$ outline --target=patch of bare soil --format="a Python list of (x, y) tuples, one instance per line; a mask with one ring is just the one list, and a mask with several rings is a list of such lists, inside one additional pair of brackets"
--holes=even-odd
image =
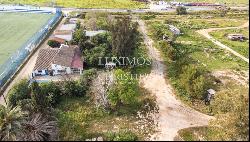
[(149, 51), (149, 56), (153, 59), (152, 66), (152, 72), (147, 76), (141, 79), (140, 81), (143, 85), (143, 87), (150, 91), (152, 95), (156, 96), (156, 102), (159, 108), (159, 112), (155, 114), (155, 119), (158, 123), (158, 129), (157, 127), (158, 132), (151, 136), (150, 140), (167, 140), (172, 141), (177, 134), (178, 130), (190, 127), (192, 127), (208, 125), (209, 120), (213, 117), (201, 113), (185, 105), (175, 97), (174, 93), (170, 84), (165, 79), (165, 73), (166, 67), (160, 53), (157, 49), (153, 47), (153, 42), (147, 34), (147, 30), (144, 21), (138, 19), (139, 27), (140, 25), (140, 30), (144, 38), (144, 41)]
[(229, 70), (224, 70), (222, 71), (216, 71), (212, 73), (212, 75), (219, 79), (220, 79), (220, 80), (223, 84), (227, 84), (226, 83), (233, 80), (242, 85), (247, 86), (248, 86), (249, 80), (249, 71), (241, 71), (241, 72)]

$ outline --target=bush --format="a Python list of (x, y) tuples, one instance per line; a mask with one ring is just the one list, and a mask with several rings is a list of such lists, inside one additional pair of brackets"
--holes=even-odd
[(40, 84), (40, 86), (42, 90), (42, 91), (46, 96), (47, 94), (48, 99), (50, 104), (54, 106), (55, 105), (59, 103), (59, 100), (62, 94), (61, 88), (56, 84), (52, 82), (48, 82), (50, 83), (44, 83)]
[(32, 105), (34, 106), (35, 110), (35, 112), (39, 112), (44, 113), (50, 112), (49, 111), (51, 107), (51, 105), (47, 96), (41, 87), (37, 82), (33, 82), (31, 85), (31, 89), (32, 93), (31, 97)]
[(7, 96), (8, 96), (7, 101), (8, 106), (10, 106), (15, 107), (19, 101), (23, 100), (24, 99), (29, 99), (30, 97), (31, 90), (29, 88), (29, 84), (28, 80), (21, 80), (20, 82), (13, 87), (10, 91)]
[(187, 65), (189, 66), (184, 66), (182, 69), (182, 74), (180, 76), (180, 84), (183, 89), (186, 90), (187, 93), (191, 99), (203, 99), (206, 91), (207, 88), (208, 90), (208, 84), (205, 79), (203, 75), (204, 71), (203, 71), (194, 65)]
[(138, 138), (135, 134), (130, 131), (126, 130), (124, 130), (122, 131), (117, 132), (119, 133), (109, 132), (106, 134), (106, 140), (109, 141), (137, 141), (138, 139)]
[(88, 88), (91, 84), (91, 82), (96, 75), (97, 70), (95, 69), (88, 69), (90, 70), (86, 70), (82, 73), (84, 74), (82, 75), (80, 80), (81, 84), (82, 85), (87, 87)]
[(176, 51), (175, 50), (169, 43), (165, 41), (163, 41), (159, 42), (159, 45), (158, 45), (164, 53), (164, 54), (168, 61), (172, 61), (175, 60), (175, 55)]
[(115, 81), (114, 85), (109, 91), (107, 94), (108, 94), (108, 98), (112, 107), (117, 109), (121, 106), (119, 105), (127, 104), (127, 105), (136, 103), (139, 95), (139, 91), (138, 93), (139, 87), (138, 82), (137, 80), (133, 78), (131, 74), (130, 74), (119, 69), (115, 71)]
[(53, 40), (49, 40), (47, 44), (51, 47), (54, 48), (59, 48), (61, 44), (57, 41)]
[(80, 82), (76, 81), (65, 81), (63, 84), (63, 94), (69, 96), (77, 96), (81, 97), (79, 96), (84, 96), (86, 94), (86, 90), (87, 90), (86, 86), (81, 85)]
[(187, 14), (187, 12), (186, 8), (182, 6), (178, 6), (176, 9), (177, 15), (183, 15)]
[(148, 20), (153, 19), (156, 17), (153, 13), (153, 15), (146, 15), (142, 16), (143, 21), (144, 20)]
[(101, 45), (99, 46), (89, 50), (86, 49), (84, 52), (85, 58), (85, 62), (86, 60), (87, 65), (92, 66), (98, 67), (99, 65), (99, 57), (104, 57), (106, 54), (105, 45)]
[(213, 136), (214, 138), (215, 136), (216, 140), (228, 141), (248, 141), (249, 139), (249, 98), (248, 93), (249, 89), (247, 87), (241, 86), (238, 85), (234, 83), (229, 83), (231, 84), (227, 84), (227, 89), (217, 93), (214, 99), (211, 104), (213, 112), (216, 114), (216, 119), (211, 122), (210, 126), (214, 127), (218, 132)]

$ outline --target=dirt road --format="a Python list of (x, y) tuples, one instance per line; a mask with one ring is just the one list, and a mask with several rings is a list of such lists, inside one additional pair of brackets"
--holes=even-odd
[(157, 104), (159, 108), (159, 112), (156, 117), (159, 126), (158, 127), (159, 132), (152, 136), (151, 140), (167, 140), (172, 141), (177, 134), (177, 131), (181, 129), (191, 127), (208, 125), (208, 121), (213, 118), (211, 117), (196, 111), (193, 109), (181, 103), (181, 101), (177, 100), (172, 90), (171, 86), (165, 79), (165, 73), (166, 67), (161, 56), (159, 51), (153, 47), (153, 40), (148, 37), (147, 32), (144, 21), (138, 19), (139, 27), (140, 25), (140, 30), (143, 35), (145, 44), (146, 44), (149, 51), (149, 54), (153, 61), (152, 66), (152, 71), (150, 75), (142, 79), (141, 82), (145, 88), (152, 92), (156, 97)]
[(214, 28), (206, 29), (198, 30), (197, 32), (213, 42), (215, 44), (222, 48), (227, 50), (231, 52), (233, 54), (237, 56), (248, 63), (249, 63), (249, 59), (248, 59), (237, 52), (233, 50), (229, 47), (223, 44), (217, 40), (213, 38), (213, 37), (209, 35), (209, 32), (220, 30), (235, 29), (245, 28), (249, 26), (249, 21), (247, 22), (241, 26), (237, 27), (233, 27), (219, 28)]

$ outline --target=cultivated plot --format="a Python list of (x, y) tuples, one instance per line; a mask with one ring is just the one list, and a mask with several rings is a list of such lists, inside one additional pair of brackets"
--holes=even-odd
[(142, 2), (138, 2), (134, 0), (53, 0), (55, 1), (47, 0), (7, 0), (0, 0), (0, 3), (13, 4), (27, 4), (43, 6), (50, 6), (53, 4), (50, 2), (54, 2), (57, 6), (68, 7), (88, 8), (125, 8), (129, 9), (138, 8), (145, 8), (145, 4)]

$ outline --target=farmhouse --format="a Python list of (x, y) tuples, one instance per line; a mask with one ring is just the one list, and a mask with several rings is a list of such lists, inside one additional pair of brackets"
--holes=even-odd
[(54, 75), (59, 75), (68, 74), (79, 73), (81, 74), (83, 70), (83, 61), (81, 57), (81, 53), (79, 48), (76, 46), (70, 46), (72, 47), (66, 46), (61, 46), (61, 48), (53, 49), (52, 48), (46, 49), (41, 49), (39, 52), (39, 54), (35, 65), (34, 70), (32, 74), (33, 78), (35, 76)]
[(242, 34), (228, 34), (228, 39), (233, 40), (244, 40), (245, 38), (246, 37)]

